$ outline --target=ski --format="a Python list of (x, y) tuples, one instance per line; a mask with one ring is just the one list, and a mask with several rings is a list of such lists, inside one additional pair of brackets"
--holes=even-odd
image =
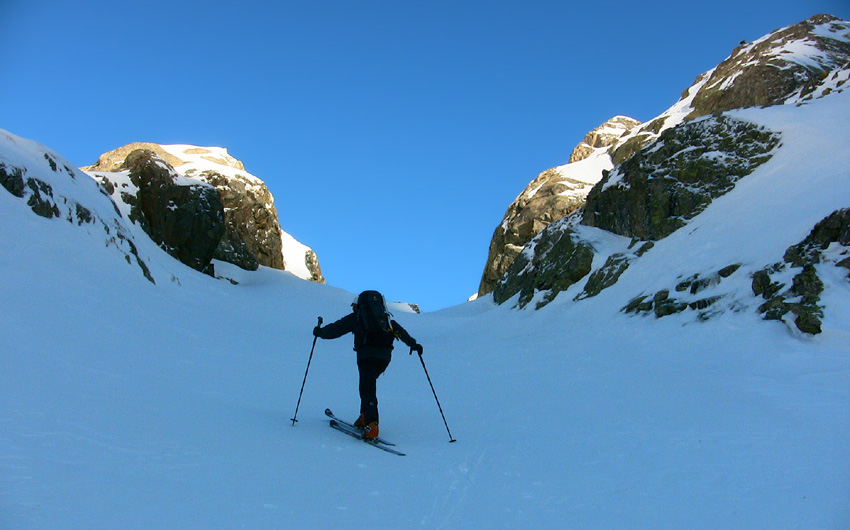
[(400, 452), (376, 440), (366, 440), (362, 438), (359, 430), (348, 424), (344, 424), (335, 419), (330, 419), (330, 425), (331, 427), (350, 436), (362, 441), (369, 445), (373, 446), (384, 451), (400, 456), (405, 456), (405, 453)]
[[(351, 424), (340, 418), (335, 416), (333, 412), (329, 408), (325, 410), (325, 414), (332, 419), (354, 431), (358, 432), (362, 435), (363, 430)], [(389, 446), (395, 446), (395, 444), (388, 441), (380, 437), (374, 439), (380, 443)]]

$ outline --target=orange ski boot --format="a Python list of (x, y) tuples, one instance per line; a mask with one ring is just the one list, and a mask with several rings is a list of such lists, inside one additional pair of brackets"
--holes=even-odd
[(364, 440), (373, 440), (379, 437), (379, 432), (378, 421), (373, 421), (368, 425), (364, 427), (363, 435), (362, 436)]

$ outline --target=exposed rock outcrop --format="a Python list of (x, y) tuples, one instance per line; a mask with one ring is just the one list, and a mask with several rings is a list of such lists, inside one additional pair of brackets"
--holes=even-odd
[[(850, 32), (850, 25), (831, 15), (817, 15), (801, 23), (778, 30), (752, 43), (743, 44), (734, 50), (732, 55), (715, 68), (694, 98), (689, 119), (733, 109), (784, 104), (792, 99), (805, 99), (834, 70), (845, 68), (850, 60), (850, 41), (834, 37)], [(809, 47), (813, 53), (806, 54), (806, 61), (799, 60), (799, 55), (788, 53), (788, 45)]]
[(216, 252), (216, 259), (233, 263), (247, 270), (256, 270), (260, 265), (283, 270), (286, 266), (283, 255), (277, 211), (270, 193), (265, 185), (258, 186), (253, 180), (237, 176), (229, 176), (213, 171), (205, 171), (198, 174), (194, 173), (186, 174), (208, 183), (217, 189), (225, 206), (225, 234)]
[(478, 291), (479, 297), (492, 291), (497, 283), (526, 244), (551, 223), (566, 216), (582, 207), (592, 186), (602, 178), (603, 171), (612, 167), (607, 151), (623, 135), (641, 122), (622, 116), (617, 116), (587, 134), (584, 140), (573, 150), (569, 164), (550, 169), (538, 175), (514, 201), (509, 207), (502, 221), (493, 234), (488, 251), (488, 257)]
[(23, 169), (0, 164), (0, 184), (13, 195), (21, 199), (26, 198), (27, 204), (36, 215), (50, 219), (61, 215), (55, 200), (52, 187), (47, 183), (37, 178), (25, 177)]
[[(545, 305), (560, 292), (591, 272), (587, 257), (583, 252), (561, 251), (553, 252), (549, 248), (561, 249), (568, 241), (580, 248), (590, 248), (569, 227), (574, 223), (603, 229), (614, 234), (645, 242), (661, 239), (683, 226), (716, 198), (733, 189), (735, 182), (768, 160), (779, 139), (778, 135), (750, 124), (725, 117), (713, 117), (679, 125), (664, 132), (660, 139), (605, 176), (591, 191), (582, 210), (575, 212), (569, 222), (543, 228), (533, 243), (516, 254), (526, 257), (508, 268), (494, 293), (494, 300), (499, 303), (522, 291), (517, 305), (524, 307), (535, 292), (546, 291), (546, 296), (536, 302), (537, 307)], [(610, 256), (602, 267), (593, 273), (592, 279), (577, 299), (591, 297), (614, 284), (632, 261), (649, 248), (641, 245), (639, 252)], [(569, 281), (553, 281), (560, 274)]]
[(260, 265), (283, 270), (290, 270), (299, 276), (320, 283), (325, 283), (316, 254), (308, 247), (298, 244), (285, 248), (285, 241), (290, 242), (291, 236), (282, 232), (278, 219), (278, 214), (273, 197), (266, 185), (258, 178), (246, 172), (243, 163), (228, 154), (226, 149), (179, 145), (162, 145), (151, 143), (133, 143), (101, 155), (96, 164), (81, 169), (97, 174), (119, 171), (127, 154), (138, 149), (146, 149), (154, 152), (175, 168), (178, 174), (209, 184), (217, 190), (223, 203), (225, 215), (225, 231), (215, 253), (215, 259), (232, 263), (248, 270), (256, 270)]
[(511, 204), (501, 224), (494, 232), (488, 252), (488, 258), (479, 288), (479, 296), (492, 291), (496, 283), (508, 269), (527, 243), (552, 222), (580, 208), (584, 203), (584, 196), (591, 188), (587, 183), (561, 178), (559, 173), (553, 169), (540, 174), (518, 198)]
[[(818, 223), (803, 241), (788, 248), (781, 262), (753, 274), (752, 289), (754, 294), (766, 300), (759, 308), (765, 319), (772, 320), (782, 320), (789, 314), (794, 316), (793, 322), (799, 330), (811, 334), (820, 333), (823, 313), (820, 297), (824, 287), (817, 269), (818, 264), (830, 264), (850, 270), (850, 209), (843, 209), (835, 212)], [(791, 275), (790, 287), (786, 280)]]
[(615, 165), (619, 165), (656, 140), (662, 132), (683, 122), (733, 109), (798, 103), (827, 95), (846, 86), (850, 64), (850, 23), (829, 15), (817, 15), (797, 24), (779, 29), (752, 43), (744, 43), (734, 49), (731, 55), (714, 69), (699, 75), (691, 86), (682, 93), (680, 100), (663, 114), (641, 126), (634, 128), (610, 149), (610, 154)]
[(642, 240), (656, 240), (667, 236), (699, 213), (715, 198), (731, 190), (737, 180), (747, 175), (770, 158), (770, 153), (780, 141), (778, 135), (744, 122), (721, 116), (707, 118), (666, 130), (654, 144), (642, 150), (611, 172), (589, 193), (581, 224), (598, 227), (617, 234)]
[(700, 295), (703, 291), (716, 286), (737, 272), (742, 264), (733, 264), (707, 275), (693, 274), (687, 279), (676, 284), (674, 293), (669, 289), (662, 289), (656, 292), (652, 296), (641, 295), (631, 300), (622, 310), (626, 313), (646, 313), (653, 314), (659, 318), (690, 310), (698, 312), (698, 319), (705, 320), (714, 315), (712, 307), (723, 297), (714, 294)]
[(139, 150), (145, 150), (153, 152), (173, 168), (175, 168), (187, 163), (165, 149), (159, 144), (147, 142), (134, 142), (105, 153), (99, 156), (95, 164), (79, 168), (84, 171), (89, 172), (115, 172), (119, 171), (123, 168), (126, 158), (133, 152)]
[(197, 270), (212, 274), (211, 261), (225, 231), (223, 206), (217, 190), (210, 185), (178, 183), (179, 176), (173, 168), (151, 150), (136, 150), (129, 154), (123, 166), (128, 171), (131, 180), (138, 190), (130, 215), (160, 247), (183, 263)]
[(518, 306), (523, 307), (532, 301), (538, 292), (544, 292), (543, 298), (537, 302), (537, 307), (544, 305), (552, 300), (560, 292), (568, 288), (586, 276), (591, 270), (594, 253), (592, 247), (577, 237), (566, 222), (559, 222), (538, 235), (512, 262), (502, 280), (498, 282), (493, 292), (494, 302), (503, 303), (519, 293)]

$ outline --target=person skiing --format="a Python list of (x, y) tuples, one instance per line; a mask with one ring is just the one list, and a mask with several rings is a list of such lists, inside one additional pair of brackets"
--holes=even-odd
[(357, 353), (357, 362), (359, 374), (360, 416), (353, 425), (362, 429), (364, 439), (378, 438), (379, 420), (376, 380), (387, 368), (391, 360), (394, 340), (399, 339), (419, 355), (423, 354), (423, 347), (397, 322), (392, 319), (382, 295), (376, 291), (364, 291), (352, 302), (352, 313), (326, 326), (317, 325), (313, 331), (314, 336), (324, 339), (335, 339), (352, 332), (354, 336), (354, 349)]

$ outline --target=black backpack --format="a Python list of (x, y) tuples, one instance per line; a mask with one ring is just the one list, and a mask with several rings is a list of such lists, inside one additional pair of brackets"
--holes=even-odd
[(391, 315), (388, 311), (383, 297), (378, 291), (364, 291), (359, 295), (358, 300), (357, 319), (359, 326), (363, 331), (367, 335), (379, 333), (386, 333), (393, 334), (391, 322)]

